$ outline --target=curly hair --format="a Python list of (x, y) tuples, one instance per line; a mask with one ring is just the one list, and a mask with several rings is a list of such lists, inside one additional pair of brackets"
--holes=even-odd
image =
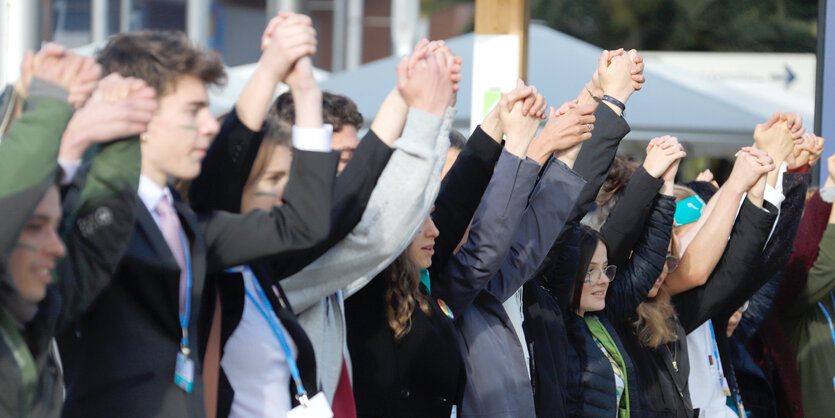
[[(359, 111), (357, 105), (350, 98), (325, 91), (323, 91), (323, 103), (322, 107), (323, 119), (323, 123), (332, 124), (334, 132), (341, 130), (344, 125), (352, 125), (358, 129), (362, 127), (364, 122), (363, 116)], [(280, 120), (288, 123), (292, 125), (295, 119), (295, 110), (293, 98), (291, 92), (285, 92), (276, 99), (270, 109), (267, 118), (274, 121)]]
[(404, 251), (383, 273), (389, 280), (385, 296), (386, 312), (388, 323), (393, 332), (397, 342), (410, 332), (412, 313), (416, 306), (428, 316), (432, 315), (428, 300), (419, 289), (420, 277), (419, 268), (413, 263), (409, 257), (408, 251)]

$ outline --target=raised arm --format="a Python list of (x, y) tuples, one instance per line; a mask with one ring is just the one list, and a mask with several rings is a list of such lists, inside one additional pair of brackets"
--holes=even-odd
[(615, 279), (610, 285), (606, 297), (606, 307), (604, 312), (612, 321), (627, 318), (633, 315), (638, 305), (646, 299), (648, 293), (661, 273), (666, 259), (667, 249), (671, 238), (675, 205), (675, 200), (672, 194), (672, 183), (667, 183), (655, 200), (652, 213), (631, 257), (627, 261), (623, 272), (619, 271)]
[(552, 123), (548, 134), (536, 135), (528, 150), (528, 158), (545, 165), (545, 158), (551, 158), (540, 181), (532, 194), (510, 249), (510, 253), (495, 276), (491, 279), (487, 289), (503, 302), (519, 289), (524, 283), (532, 277), (535, 270), (541, 264), (563, 227), (586, 181), (571, 169), (579, 150), (590, 137), (589, 128), (593, 129), (594, 115), (583, 114), (573, 108), (559, 117), (552, 107), (550, 117), (557, 120)]
[(675, 137), (666, 136), (652, 139), (647, 149), (647, 156), (642, 165), (633, 174), (627, 186), (615, 205), (601, 229), (601, 233), (607, 246), (608, 260), (609, 264), (620, 268), (624, 266), (638, 240), (651, 213), (655, 196), (665, 183), (673, 184), (680, 160), (687, 155)]
[(481, 199), (484, 194), (502, 150), (502, 133), (498, 118), (498, 107), (494, 107), (487, 115), (484, 122), (476, 128), (468, 140), (466, 145), (442, 181), (440, 190), (435, 202), (435, 209), (431, 215), (434, 223), (441, 233), (435, 240), (435, 251), (429, 271), (431, 277), (439, 277), (448, 261), (463, 238)]
[(564, 225), (570, 211), (586, 182), (568, 166), (560, 160), (552, 159), (537, 185), (515, 233), (515, 237), (508, 254), (499, 270), (489, 282), (487, 289), (503, 302), (512, 296), (533, 274), (542, 261)]
[[(62, 296), (62, 310), (57, 327), (58, 332), (89, 307), (98, 294), (108, 283), (127, 246), (132, 231), (137, 188), (140, 171), (140, 146), (137, 134), (146, 129), (140, 124), (132, 127), (132, 123), (123, 123), (121, 128), (115, 128), (111, 133), (117, 140), (101, 145), (87, 174), (78, 202), (64, 223), (63, 239), (67, 248), (67, 256), (59, 265), (59, 278), (54, 285)], [(118, 122), (125, 122), (129, 118), (136, 118), (136, 114), (118, 111), (129, 103), (133, 103), (147, 112), (147, 122), (156, 107), (155, 92), (141, 80), (123, 78), (115, 73), (102, 80), (90, 99), (76, 116), (95, 110), (102, 125), (120, 126)], [(125, 95), (114, 103), (112, 98), (119, 98), (120, 92)]]
[[(481, 290), (485, 288), (493, 275), (498, 271), (507, 255), (540, 167), (534, 160), (525, 157), (539, 123), (539, 117), (535, 114), (526, 114), (522, 111), (526, 97), (537, 96), (535, 89), (529, 88), (519, 81), (516, 88), (502, 98), (498, 106), (501, 126), (507, 137), (506, 145), (487, 190), (475, 214), (468, 239), (459, 252), (450, 260), (442, 274), (433, 278), (432, 292), (447, 302), (454, 313), (459, 314), (466, 310)], [(544, 97), (534, 100), (544, 106)]]
[(404, 59), (398, 66), (398, 84), (402, 95), (411, 108), (401, 138), (394, 143), (395, 152), (380, 177), (360, 221), (348, 236), (311, 264), (298, 273), (282, 281), (282, 285), (295, 311), (303, 311), (323, 298), (351, 284), (348, 293), (356, 292), (399, 255), (425, 219), (437, 194), (441, 166), (449, 145), (448, 134), (455, 112), (449, 106), (453, 92), (448, 68), (444, 66), (443, 53), (429, 54), (425, 51), (417, 51), (423, 56), (410, 73), (408, 60)]
[(749, 299), (749, 307), (744, 313), (735, 332), (744, 341), (756, 332), (761, 322), (768, 316), (778, 297), (787, 265), (792, 253), (792, 248), (798, 229), (805, 202), (806, 190), (810, 180), (809, 174), (803, 173), (785, 174), (783, 178), (783, 187), (785, 198), (781, 206), (781, 213), (778, 219), (773, 233), (761, 257), (759, 265), (761, 278), (769, 280)]
[(767, 172), (773, 169), (773, 161), (760, 150), (741, 151), (739, 159), (748, 171), (760, 174), (759, 179), (748, 191), (727, 244), (727, 248), (724, 252), (706, 284), (677, 295), (673, 299), (682, 324), (687, 334), (708, 319), (718, 315), (730, 314), (740, 306), (759, 288), (757, 280), (761, 280), (754, 267), (760, 259), (767, 239), (777, 217), (776, 208), (763, 200)]
[[(87, 60), (64, 51), (63, 47), (50, 43), (36, 55), (27, 51), (27, 59), (32, 65), (30, 79), (25, 80), (27, 99), (22, 116), (13, 122), (0, 141), (0, 211), (3, 215), (0, 221), (0, 265), (5, 266), (7, 258), (15, 246), (20, 232), (45, 192), (53, 183), (63, 133), (73, 113), (73, 108), (69, 102), (70, 92), (80, 88), (80, 83), (86, 83)], [(96, 75), (100, 72), (97, 65), (92, 68)]]

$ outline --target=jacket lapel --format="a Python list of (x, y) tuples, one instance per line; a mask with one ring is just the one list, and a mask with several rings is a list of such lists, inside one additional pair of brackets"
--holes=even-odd
[(146, 242), (150, 245), (155, 257), (168, 267), (171, 266), (179, 270), (177, 263), (160, 230), (147, 208), (141, 200), (137, 198), (136, 205), (136, 222), (138, 230)]

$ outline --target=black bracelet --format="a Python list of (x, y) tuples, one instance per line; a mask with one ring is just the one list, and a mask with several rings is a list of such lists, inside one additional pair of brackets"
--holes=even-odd
[(604, 95), (601, 100), (611, 103), (616, 106), (622, 110), (622, 112), (625, 111), (625, 104), (623, 103), (619, 100), (613, 97), (608, 95)]

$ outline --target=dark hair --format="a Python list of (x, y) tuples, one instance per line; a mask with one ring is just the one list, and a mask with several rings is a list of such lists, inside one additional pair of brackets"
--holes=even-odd
[(463, 150), (466, 145), (467, 139), (460, 132), (455, 129), (450, 129), (449, 133), (450, 149), (454, 149), (459, 151)]
[(569, 309), (571, 312), (575, 312), (579, 309), (583, 286), (589, 266), (594, 253), (597, 248), (599, 242), (605, 244), (600, 233), (585, 225), (579, 225), (579, 253), (577, 269), (574, 278), (572, 290), (569, 300), (570, 300)]
[(122, 33), (111, 36), (107, 44), (98, 54), (98, 60), (105, 75), (116, 72), (126, 77), (135, 77), (143, 80), (157, 91), (157, 98), (168, 94), (176, 85), (178, 79), (184, 76), (193, 76), (201, 80), (204, 84), (221, 85), (225, 82), (226, 74), (220, 57), (215, 53), (195, 47), (184, 33), (177, 31), (148, 31)]
[(609, 202), (613, 197), (619, 194), (621, 190), (625, 188), (639, 164), (638, 164), (619, 155), (615, 157), (606, 179), (601, 188), (596, 199), (596, 205), (602, 206)]
[[(357, 105), (348, 97), (327, 92), (323, 92), (323, 104), (322, 108), (323, 116), (323, 123), (332, 124), (334, 132), (341, 130), (344, 125), (352, 125), (358, 129), (362, 127), (364, 122), (363, 116), (359, 111)], [(268, 120), (280, 120), (293, 125), (295, 118), (295, 111), (293, 98), (291, 92), (285, 92), (276, 99), (270, 109), (268, 115)]]

